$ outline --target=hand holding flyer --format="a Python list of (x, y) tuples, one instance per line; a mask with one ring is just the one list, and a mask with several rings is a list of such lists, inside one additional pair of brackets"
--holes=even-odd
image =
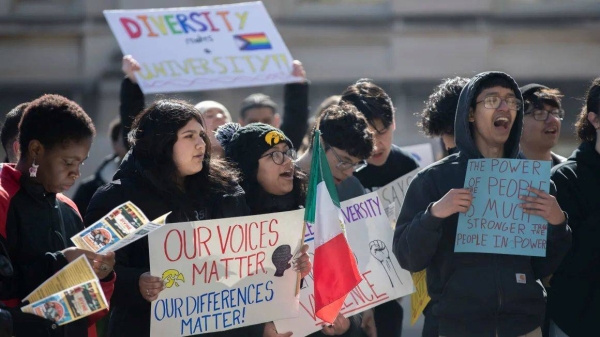
[(95, 223), (71, 238), (71, 241), (79, 248), (88, 250), (94, 252), (106, 252), (115, 251), (147, 235), (164, 224), (168, 213), (150, 222), (139, 208), (129, 201), (114, 209), (101, 219)]
[(21, 308), (22, 312), (33, 314), (45, 318), (58, 324), (63, 325), (88, 316), (97, 312), (108, 308), (108, 303), (101, 288), (100, 283), (91, 266), (86, 256), (82, 255), (62, 269), (22, 300), (32, 303)]

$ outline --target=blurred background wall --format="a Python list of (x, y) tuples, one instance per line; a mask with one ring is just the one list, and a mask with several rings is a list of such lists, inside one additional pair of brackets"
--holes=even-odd
[[(600, 74), (600, 0), (264, 0), (265, 4), (295, 59), (301, 60), (311, 81), (310, 100), (313, 109), (327, 96), (338, 93), (358, 78), (369, 77), (388, 91), (397, 109), (397, 126), (395, 141), (399, 146), (428, 142), (418, 131), (414, 114), (422, 109), (423, 102), (441, 79), (458, 75), (467, 77), (486, 70), (502, 70), (514, 76), (520, 85), (535, 82), (558, 88), (565, 93), (564, 105), (567, 115), (563, 125), (558, 154), (569, 155), (575, 146), (572, 123), (581, 106), (580, 99), (591, 79)], [(103, 156), (111, 152), (106, 133), (108, 122), (118, 115), (118, 95), (121, 77), (121, 52), (102, 14), (103, 9), (132, 9), (207, 5), (237, 2), (226, 0), (0, 0), (0, 113), (4, 114), (17, 104), (34, 99), (44, 93), (60, 93), (80, 103), (96, 122), (99, 133), (83, 173), (84, 177), (92, 173)], [(241, 100), (248, 94), (259, 91), (270, 95), (282, 105), (282, 86), (261, 87), (167, 95), (197, 102), (209, 98), (224, 103), (236, 118)]]

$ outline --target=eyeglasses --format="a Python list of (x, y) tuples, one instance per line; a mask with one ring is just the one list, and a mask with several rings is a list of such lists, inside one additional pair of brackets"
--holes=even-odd
[(355, 164), (341, 159), (339, 155), (336, 152), (333, 147), (330, 146), (329, 148), (332, 152), (338, 161), (338, 162), (335, 167), (341, 171), (345, 171), (351, 168), (353, 168), (353, 172), (358, 172), (363, 169), (367, 166), (367, 164), (366, 160), (362, 160)]
[(550, 114), (551, 114), (559, 120), (562, 121), (565, 113), (563, 109), (554, 109), (550, 110), (533, 110), (525, 113), (525, 115), (531, 114), (536, 121), (545, 121), (549, 118)]
[(483, 102), (485, 107), (489, 109), (496, 109), (500, 106), (502, 101), (506, 102), (507, 105), (510, 110), (518, 110), (520, 105), (521, 107), (522, 101), (514, 97), (502, 98), (498, 96), (487, 96), (482, 100), (475, 103), (478, 104)]
[(270, 156), (274, 163), (278, 165), (282, 165), (283, 164), (285, 160), (285, 156), (289, 157), (292, 161), (296, 161), (297, 155), (296, 150), (292, 148), (291, 148), (286, 151), (274, 151), (266, 154), (260, 157), (260, 158), (264, 158), (265, 157)]

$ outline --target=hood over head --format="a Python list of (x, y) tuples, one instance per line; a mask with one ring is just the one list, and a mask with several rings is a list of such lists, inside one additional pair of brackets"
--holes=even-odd
[[(522, 101), (523, 98), (516, 81), (506, 73), (495, 71), (481, 73), (472, 77), (468, 84), (464, 87), (460, 95), (455, 118), (455, 142), (460, 153), (470, 159), (474, 159), (483, 158), (475, 143), (473, 136), (471, 127), (472, 123), (468, 121), (469, 112), (472, 101), (476, 98), (475, 95), (483, 80), (493, 77), (502, 77), (508, 81), (517, 98)], [(508, 138), (504, 146), (504, 158), (518, 158), (519, 152), (519, 144), (521, 136), (523, 123), (523, 103), (519, 107)]]

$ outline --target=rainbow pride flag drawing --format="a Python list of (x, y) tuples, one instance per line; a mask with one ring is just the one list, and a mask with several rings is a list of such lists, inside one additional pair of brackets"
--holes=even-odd
[(251, 33), (253, 34), (248, 34), (234, 35), (234, 39), (240, 51), (246, 51), (268, 49), (272, 49), (271, 44), (265, 33)]

